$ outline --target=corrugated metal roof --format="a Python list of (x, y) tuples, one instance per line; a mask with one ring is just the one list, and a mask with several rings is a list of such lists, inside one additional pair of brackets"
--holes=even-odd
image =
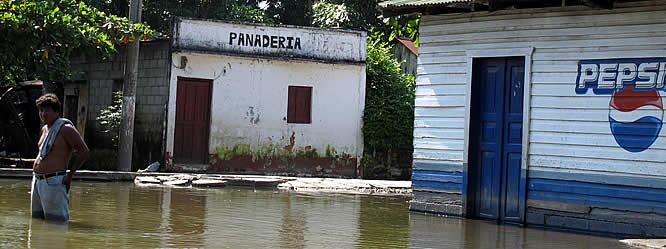
[(390, 0), (379, 3), (380, 7), (385, 8), (402, 8), (421, 7), (425, 7), (444, 6), (455, 3), (469, 3), (473, 0)]
[(410, 39), (406, 38), (396, 38), (396, 40), (411, 51), (414, 55), (418, 56), (419, 52), (418, 53), (418, 49), (415, 45)]

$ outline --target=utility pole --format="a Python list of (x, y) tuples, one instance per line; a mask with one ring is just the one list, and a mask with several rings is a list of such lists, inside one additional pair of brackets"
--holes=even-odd
[[(135, 108), (137, 78), (138, 76), (139, 38), (136, 38), (127, 48), (124, 72), (122, 111), (122, 115), (119, 138), (118, 161), (118, 171), (132, 171), (132, 162)], [(130, 8), (129, 15), (130, 23), (141, 23), (142, 0), (130, 0)]]

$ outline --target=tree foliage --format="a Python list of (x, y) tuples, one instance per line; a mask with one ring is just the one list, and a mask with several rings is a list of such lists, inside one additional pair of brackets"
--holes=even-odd
[(382, 25), (377, 8), (377, 2), (373, 0), (327, 0), (325, 1), (319, 1), (313, 5), (313, 25), (323, 27), (338, 27), (350, 29), (368, 30), (379, 25)]
[[(273, 23), (274, 21), (266, 16), (262, 10), (258, 7), (259, 0), (143, 0), (142, 17), (142, 21), (146, 23), (163, 34), (168, 34), (171, 22), (170, 23), (171, 16), (177, 16), (206, 19), (224, 20), (241, 21), (257, 23)], [(126, 16), (129, 6), (129, 0), (84, 0), (99, 9), (111, 14)]]
[(241, 21), (257, 23), (273, 23), (273, 20), (264, 15), (263, 11), (256, 6), (256, 1), (221, 0), (144, 0), (143, 14), (142, 18), (148, 24), (164, 33), (168, 33), (171, 24), (170, 19), (173, 16), (177, 16), (207, 19), (224, 20)]
[(397, 38), (409, 38), (418, 48), (419, 36), (419, 31), (420, 15), (406, 15), (404, 16), (398, 16), (386, 18), (384, 20), (384, 25), (377, 29), (382, 34), (384, 39), (390, 42)]
[(119, 130), (121, 122), (122, 104), (122, 91), (117, 91), (113, 93), (113, 104), (106, 107), (107, 108), (102, 109), (96, 119), (99, 124), (104, 128), (103, 132), (108, 133), (115, 148), (118, 144), (119, 138)]
[(319, 2), (314, 4), (313, 9), (313, 25), (326, 28), (337, 28), (344, 27), (351, 22), (350, 21), (349, 12), (344, 4), (339, 4), (324, 2)]
[(382, 17), (377, 8), (377, 2), (372, 0), (323, 0), (314, 4), (312, 12), (313, 20), (313, 25), (327, 28), (336, 27), (354, 29), (368, 30), (385, 41), (391, 42), (397, 38), (408, 38), (414, 42), (418, 47), (418, 31), (420, 20), (420, 15), (408, 15), (388, 17)]
[(412, 138), (414, 111), (414, 77), (403, 73), (400, 68), (400, 63), (397, 59), (392, 58), (388, 44), (376, 38), (371, 38), (367, 49), (366, 68), (366, 100), (363, 120), (364, 124), (363, 129), (366, 147), (369, 151), (376, 150), (386, 150), (412, 145)]
[(45, 0), (41, 1), (25, 0), (13, 0), (11, 1), (0, 1), (0, 76), (1, 84), (12, 85), (20, 81), (39, 79), (48, 80), (67, 80), (70, 76), (69, 59), (74, 51), (95, 52), (106, 58), (116, 52), (116, 46), (124, 36), (132, 40), (153, 35), (147, 25), (132, 24), (125, 18), (121, 18), (114, 15), (107, 15), (79, 1), (73, 0)]
[(266, 15), (274, 19), (278, 23), (283, 24), (305, 26), (312, 26), (312, 11), (315, 0), (266, 0), (265, 2), (267, 6), (265, 11)]

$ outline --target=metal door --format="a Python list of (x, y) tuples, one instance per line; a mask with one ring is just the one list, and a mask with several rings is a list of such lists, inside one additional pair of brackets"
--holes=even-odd
[(184, 78), (178, 78), (177, 85), (176, 108), (175, 136), (174, 141), (174, 162), (179, 163), (206, 164), (208, 161), (210, 118), (211, 94), (212, 80)]
[(521, 222), (520, 191), (525, 191), (521, 186), (520, 175), (521, 169), (523, 93), (524, 69), (524, 58), (510, 58), (499, 58), (479, 59), (474, 61), (474, 71), (472, 97), (472, 116), (470, 134), (470, 190), (472, 207), (471, 211), (478, 217), (513, 222)]

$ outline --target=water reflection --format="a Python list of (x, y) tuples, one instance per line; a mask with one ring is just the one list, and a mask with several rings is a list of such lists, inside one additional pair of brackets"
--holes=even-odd
[[(68, 226), (58, 223), (54, 223), (43, 220), (37, 219), (31, 219), (29, 222), (27, 238), (27, 248), (52, 248), (56, 249), (65, 248), (69, 248), (66, 244), (66, 235), (68, 232)], [(49, 233), (45, 233), (40, 231), (50, 231)]]
[(305, 238), (306, 222), (304, 206), (296, 200), (292, 200), (296, 197), (288, 195), (284, 195), (279, 198), (283, 201), (282, 212), (282, 219), (279, 232), (280, 242), (280, 247), (285, 248), (297, 248), (295, 249), (305, 248)]
[(409, 219), (409, 212), (405, 211), (406, 202), (404, 198), (397, 198), (388, 197), (384, 198), (365, 198), (361, 199), (360, 207), (359, 228), (360, 237), (359, 241), (359, 245), (364, 248), (403, 248), (407, 247), (410, 238)]
[(167, 244), (170, 246), (181, 247), (193, 247), (198, 248), (204, 246), (204, 234), (206, 230), (206, 216), (207, 208), (206, 195), (201, 193), (196, 189), (168, 189), (170, 193), (169, 218), (168, 231), (172, 234), (179, 235), (171, 237)]
[(598, 248), (630, 248), (615, 239), (554, 231), (520, 227), (511, 225), (498, 225), (494, 222), (489, 221), (441, 217), (416, 213), (410, 213), (410, 248), (447, 248), (458, 249), (514, 248), (518, 249), (565, 248), (589, 249)]
[(346, 195), (300, 194), (240, 188), (214, 189), (209, 190), (153, 187), (137, 187), (130, 183), (88, 182), (75, 182), (71, 195), (71, 221), (67, 226), (29, 218), (29, 181), (0, 179), (0, 248), (235, 248), (464, 248), (468, 249), (507, 248), (623, 248), (620, 243), (613, 239), (508, 226), (499, 226), (490, 222), (440, 217), (408, 212), (407, 198)]

